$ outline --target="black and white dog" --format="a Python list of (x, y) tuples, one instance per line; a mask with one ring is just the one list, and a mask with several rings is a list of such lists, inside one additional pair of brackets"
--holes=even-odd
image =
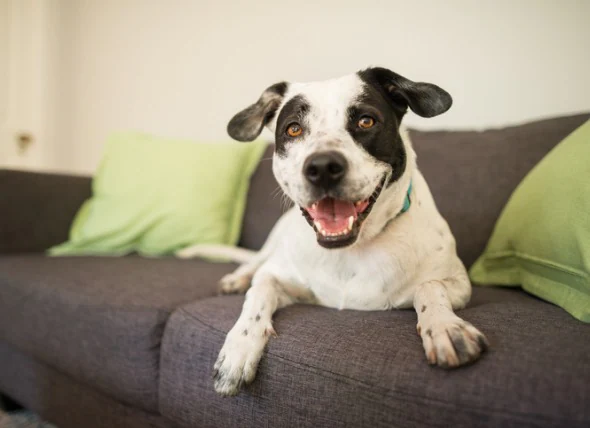
[[(423, 118), (443, 114), (452, 104), (452, 97), (437, 85), (413, 82), (385, 68), (370, 68), (341, 78), (313, 83), (278, 83), (265, 90), (257, 102), (237, 114), (228, 125), (228, 134), (240, 141), (253, 141), (266, 126), (276, 134), (276, 149), (273, 160), (274, 174), (283, 192), (297, 204), (279, 220), (262, 249), (220, 282), (223, 293), (247, 292), (241, 315), (227, 336), (214, 368), (214, 387), (221, 395), (236, 395), (242, 385), (253, 380), (269, 336), (274, 335), (272, 316), (277, 309), (299, 302), (313, 303), (339, 309), (380, 310), (414, 307), (418, 317), (417, 328), (429, 363), (445, 367), (454, 367), (474, 361), (488, 347), (484, 335), (453, 312), (465, 306), (471, 296), (471, 286), (464, 266), (457, 256), (454, 239), (446, 222), (438, 212), (428, 186), (416, 165), (416, 156), (408, 137), (400, 125), (408, 107)], [(216, 249), (197, 247), (181, 251), (180, 256), (207, 254)]]

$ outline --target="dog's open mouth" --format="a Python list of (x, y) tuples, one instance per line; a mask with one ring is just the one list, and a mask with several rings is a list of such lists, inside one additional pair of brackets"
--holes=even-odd
[(307, 208), (300, 208), (303, 214), (316, 233), (318, 242), (322, 246), (328, 248), (334, 248), (348, 246), (355, 242), (363, 222), (367, 217), (381, 192), (384, 185), (385, 178), (383, 178), (370, 197), (366, 199), (354, 202), (327, 197), (317, 201)]

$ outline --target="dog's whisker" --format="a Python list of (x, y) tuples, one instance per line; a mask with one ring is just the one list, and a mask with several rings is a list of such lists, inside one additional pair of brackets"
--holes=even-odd
[(284, 194), (280, 186), (277, 186), (271, 193), (272, 198), (275, 199), (279, 196), (284, 195)]
[(290, 201), (289, 197), (285, 194), (283, 192), (281, 199), (281, 205), (282, 211), (283, 213), (287, 211), (290, 207)]
[(280, 186), (276, 186), (278, 187), (272, 192), (273, 200), (280, 196), (280, 204), (281, 210), (283, 213), (287, 211), (290, 207), (291, 205), (291, 201), (289, 197), (284, 192)]

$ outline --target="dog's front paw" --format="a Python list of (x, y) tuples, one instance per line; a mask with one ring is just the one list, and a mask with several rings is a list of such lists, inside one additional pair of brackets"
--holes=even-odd
[(246, 292), (250, 286), (252, 278), (252, 275), (244, 274), (241, 275), (234, 272), (223, 276), (219, 282), (219, 291), (223, 294), (242, 294)]
[(488, 342), (483, 334), (469, 323), (457, 317), (450, 320), (439, 322), (435, 322), (427, 326), (418, 326), (418, 330), (422, 338), (425, 351), (429, 364), (447, 368), (457, 367), (475, 361), (488, 347)]
[(233, 396), (238, 394), (242, 385), (251, 383), (254, 380), (259, 362), (265, 345), (265, 341), (254, 337), (248, 337), (248, 331), (244, 330), (240, 333), (241, 337), (230, 332), (214, 366), (214, 372), (213, 377), (215, 390), (221, 395), (226, 396)]

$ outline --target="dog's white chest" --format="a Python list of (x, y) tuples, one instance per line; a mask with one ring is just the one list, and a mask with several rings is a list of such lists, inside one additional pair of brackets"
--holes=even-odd
[(367, 310), (383, 310), (398, 307), (406, 307), (411, 306), (412, 296), (400, 277), (396, 273), (394, 267), (381, 265), (381, 257), (377, 256), (371, 258), (365, 257), (354, 261), (348, 260), (344, 263), (340, 264), (339, 269), (334, 269), (334, 265), (316, 266), (315, 275), (311, 270), (306, 276), (305, 282), (313, 292), (321, 305), (344, 309)]
[(273, 256), (266, 267), (271, 269), (273, 274), (292, 286), (304, 288), (313, 292), (318, 304), (339, 309), (374, 310), (382, 310), (397, 307), (407, 307), (412, 305), (412, 295), (405, 282), (405, 277), (402, 273), (398, 264), (380, 248), (370, 247), (361, 249), (327, 250), (316, 245), (314, 234), (297, 212), (288, 220), (293, 232), (289, 241), (283, 241), (282, 247), (274, 254), (281, 255), (275, 260)]
[(326, 258), (318, 258), (317, 262), (312, 264), (302, 272), (302, 283), (312, 290), (319, 304), (340, 309), (383, 309), (387, 307), (387, 301), (385, 280), (373, 261), (362, 259), (351, 260), (349, 255), (336, 254)]
[(317, 298), (319, 304), (340, 309), (371, 310), (381, 310), (411, 305), (411, 296), (405, 296), (404, 289), (404, 284), (400, 283), (393, 268), (382, 264), (382, 257), (376, 254), (372, 257), (355, 258), (355, 260), (345, 257), (339, 262), (332, 264), (316, 264), (315, 269), (305, 272), (305, 282)]

